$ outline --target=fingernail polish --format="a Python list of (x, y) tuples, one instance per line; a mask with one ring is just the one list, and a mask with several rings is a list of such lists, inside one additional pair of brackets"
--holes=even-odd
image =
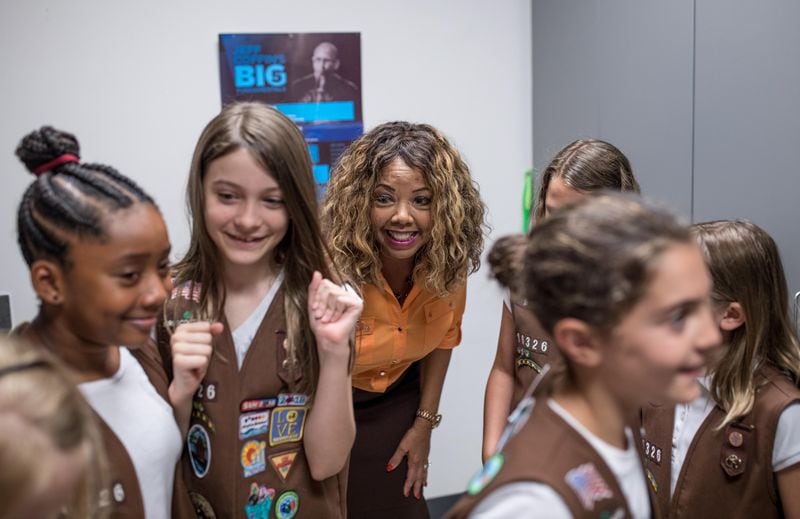
[(394, 468), (392, 464), (390, 462), (386, 467), (386, 472), (391, 472), (393, 469)]

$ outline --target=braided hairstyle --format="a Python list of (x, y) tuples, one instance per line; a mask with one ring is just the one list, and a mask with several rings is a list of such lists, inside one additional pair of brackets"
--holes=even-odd
[(155, 203), (137, 184), (109, 166), (98, 164), (85, 164), (79, 162), (80, 151), (78, 141), (73, 135), (48, 126), (44, 126), (24, 137), (16, 149), (16, 154), (25, 165), (37, 178), (26, 190), (18, 209), (18, 241), (26, 263), (30, 266), (35, 260), (44, 258), (56, 261), (64, 267), (69, 266), (66, 257), (71, 237), (90, 237), (101, 239), (105, 236), (105, 217), (111, 212), (130, 207), (136, 202)]

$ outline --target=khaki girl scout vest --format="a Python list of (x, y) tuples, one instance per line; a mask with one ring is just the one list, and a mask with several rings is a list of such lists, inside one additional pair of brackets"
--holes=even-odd
[(549, 486), (560, 495), (574, 518), (627, 518), (631, 516), (623, 493), (614, 475), (600, 456), (582, 436), (550, 408), (544, 398), (540, 400), (516, 436), (512, 437), (501, 452), (488, 459), (482, 471), (469, 484), (467, 493), (446, 516), (450, 519), (466, 518), (476, 505), (494, 490), (508, 483), (528, 481), (541, 483)]
[[(224, 319), (225, 330), (213, 342), (214, 352), (206, 375), (195, 396), (183, 459), (183, 470), (190, 497), (199, 518), (292, 519), (296, 517), (325, 518), (345, 518), (347, 467), (337, 475), (320, 482), (312, 480), (303, 446), (304, 429), (310, 408), (306, 395), (293, 393), (291, 388), (299, 381), (300, 373), (289, 364), (284, 346), (286, 331), (284, 312), (284, 289), (280, 288), (267, 312), (239, 369), (231, 332)], [(177, 305), (184, 317), (189, 320), (196, 305), (187, 290), (175, 291), (169, 305)], [(170, 358), (167, 372), (171, 372), (171, 357), (167, 357), (169, 338), (163, 327), (159, 327), (159, 347), (164, 358)], [(169, 306), (167, 316), (175, 315)]]
[(670, 499), (671, 454), (675, 407), (652, 405), (642, 411), (644, 434), (642, 441), (643, 456), (652, 499), (660, 509), (663, 518), (692, 517), (760, 518), (783, 517), (772, 466), (772, 455), (775, 432), (780, 414), (789, 404), (800, 401), (800, 392), (787, 377), (771, 367), (761, 367), (756, 377), (757, 390), (753, 409), (749, 414), (717, 431), (716, 426), (722, 422), (725, 413), (717, 405), (701, 425), (690, 445), (673, 493)]
[(525, 301), (512, 296), (511, 300), (512, 304), (511, 310), (515, 328), (515, 335), (514, 388), (509, 413), (513, 410), (521, 400), (526, 390), (537, 375), (541, 373), (543, 365), (554, 364), (561, 358), (556, 345), (545, 331), (534, 314), (527, 307)]
[[(98, 423), (108, 464), (108, 475), (109, 488), (102, 489), (100, 499), (102, 505), (109, 508), (105, 511), (111, 519), (144, 519), (144, 506), (138, 480), (133, 463), (123, 444), (102, 418), (92, 409)], [(158, 394), (168, 402), (168, 383), (155, 345), (150, 342), (139, 348), (129, 350), (134, 358), (139, 362)], [(172, 516), (176, 518), (194, 517), (185, 486), (182, 479), (180, 464), (176, 469), (173, 489)], [(29, 323), (25, 322), (20, 324), (12, 331), (12, 335), (21, 336)]]

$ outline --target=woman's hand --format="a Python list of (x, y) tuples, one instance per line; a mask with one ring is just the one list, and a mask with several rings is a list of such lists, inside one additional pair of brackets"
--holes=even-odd
[(308, 309), (310, 325), (317, 340), (317, 344), (320, 355), (346, 353), (349, 359), (349, 340), (362, 311), (363, 303), (362, 299), (349, 287), (345, 288), (337, 285), (331, 281), (323, 278), (319, 272), (315, 272), (308, 289)]
[(432, 428), (427, 421), (417, 418), (411, 428), (405, 433), (387, 466), (387, 471), (394, 471), (406, 456), (408, 468), (406, 480), (403, 489), (404, 496), (408, 497), (411, 490), (417, 499), (421, 498), (423, 486), (427, 486), (428, 466), (428, 460)]

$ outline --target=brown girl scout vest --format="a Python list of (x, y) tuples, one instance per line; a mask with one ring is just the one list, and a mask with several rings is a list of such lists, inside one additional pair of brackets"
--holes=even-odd
[[(140, 487), (133, 464), (124, 446), (108, 425), (98, 414), (94, 413), (99, 422), (109, 466), (109, 487), (103, 494), (103, 501), (110, 505), (109, 516), (115, 518), (145, 518)], [(168, 382), (163, 368), (160, 363), (160, 357), (153, 342), (138, 348), (129, 350), (134, 358), (139, 362), (158, 394), (168, 402)], [(194, 517), (193, 509), (183, 480), (182, 469), (178, 463), (174, 478), (172, 509), (172, 518), (187, 518)]]
[[(103, 419), (92, 408), (92, 413), (97, 419), (108, 464), (107, 470), (108, 488), (102, 489), (100, 499), (101, 504), (110, 518), (118, 519), (143, 519), (145, 515), (141, 491), (133, 463), (124, 445)], [(168, 383), (156, 347), (151, 341), (139, 348), (129, 350), (132, 355), (140, 364), (157, 393), (168, 402)], [(192, 506), (182, 479), (182, 470), (178, 464), (174, 477), (172, 508), (172, 518), (189, 518), (194, 517)], [(12, 332), (13, 335), (22, 336), (29, 323), (20, 323)]]
[(537, 375), (542, 372), (542, 367), (548, 363), (554, 364), (560, 359), (560, 355), (555, 344), (545, 331), (532, 311), (528, 309), (525, 302), (512, 296), (512, 306), (511, 310), (514, 322), (515, 332), (514, 388), (509, 413), (513, 410), (521, 400), (526, 390)]
[[(306, 395), (293, 393), (291, 388), (299, 381), (300, 373), (289, 363), (284, 345), (286, 330), (284, 311), (284, 289), (280, 288), (258, 329), (240, 370), (230, 329), (224, 320), (225, 329), (213, 342), (214, 349), (207, 373), (195, 396), (183, 459), (184, 477), (198, 518), (290, 519), (295, 518), (345, 518), (347, 469), (321, 482), (312, 479), (303, 447), (304, 428), (310, 408)], [(187, 319), (194, 304), (192, 300), (174, 292), (170, 305), (176, 304)], [(159, 347), (164, 358), (169, 348), (169, 340), (162, 327), (159, 331)], [(167, 316), (175, 315), (170, 307)]]
[(631, 517), (625, 497), (612, 471), (585, 438), (551, 409), (543, 397), (535, 406), (528, 420), (516, 435), (509, 440), (504, 449), (487, 460), (482, 472), (470, 482), (467, 493), (446, 516), (450, 519), (464, 518), (491, 492), (506, 484), (526, 481), (542, 483), (551, 487), (560, 496), (574, 518), (614, 518), (619, 519)]
[(690, 445), (677, 480), (675, 490), (670, 498), (672, 437), (674, 422), (675, 407), (651, 405), (641, 411), (644, 434), (642, 441), (643, 456), (652, 500), (658, 505), (663, 518), (692, 517), (719, 517), (734, 518), (757, 517), (761, 519), (783, 516), (772, 466), (772, 455), (774, 439), (780, 414), (789, 405), (800, 400), (800, 390), (785, 376), (772, 367), (766, 366), (761, 368), (756, 376), (757, 391), (752, 411), (747, 415), (727, 425), (721, 430), (714, 430), (724, 417), (724, 412), (716, 405), (701, 425)]

